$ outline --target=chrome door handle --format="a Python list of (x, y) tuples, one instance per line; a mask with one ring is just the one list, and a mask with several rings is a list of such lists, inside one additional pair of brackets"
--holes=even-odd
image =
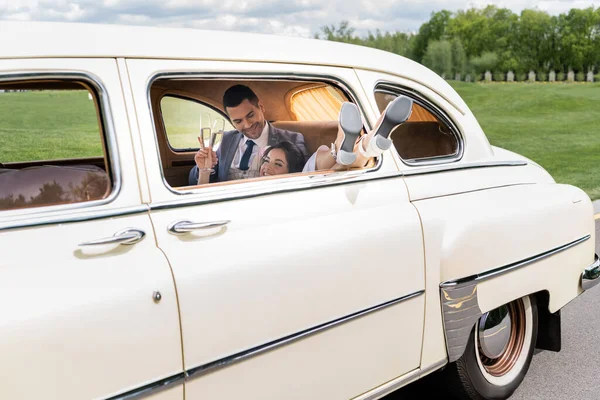
[(179, 235), (199, 230), (201, 230), (224, 226), (231, 222), (230, 220), (220, 220), (222, 221), (202, 222), (199, 223), (190, 221), (179, 221), (169, 224), (168, 229), (169, 233), (176, 235)]
[(140, 230), (131, 228), (129, 228), (116, 232), (112, 237), (104, 238), (82, 243), (79, 244), (79, 246), (92, 246), (97, 245), (112, 244), (131, 245), (140, 242), (145, 236), (145, 232)]

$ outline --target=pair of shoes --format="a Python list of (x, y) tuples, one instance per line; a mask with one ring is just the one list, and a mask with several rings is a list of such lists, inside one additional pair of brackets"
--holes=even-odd
[(365, 150), (362, 143), (358, 146), (362, 155), (367, 158), (374, 157), (379, 155), (391, 147), (392, 141), (389, 137), (393, 129), (397, 126), (403, 123), (409, 119), (412, 112), (413, 101), (409, 98), (401, 95), (388, 104), (377, 124), (368, 136), (371, 136)]
[[(377, 156), (390, 148), (392, 141), (389, 137), (393, 129), (398, 125), (406, 121), (411, 115), (413, 102), (410, 98), (403, 96), (399, 96), (388, 104), (376, 126), (367, 136), (369, 138), (366, 150), (363, 147), (363, 143), (358, 144), (359, 150), (364, 157), (368, 158)], [(357, 106), (354, 103), (344, 102), (339, 114), (339, 125), (338, 140), (341, 136), (341, 143), (337, 147), (335, 142), (331, 144), (331, 153), (338, 163), (344, 165), (352, 165), (356, 160), (356, 154), (354, 148), (363, 126), (362, 120)]]

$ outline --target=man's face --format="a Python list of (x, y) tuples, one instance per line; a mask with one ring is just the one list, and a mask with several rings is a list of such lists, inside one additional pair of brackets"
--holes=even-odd
[(244, 134), (248, 139), (257, 139), (261, 134), (265, 124), (264, 108), (261, 102), (258, 102), (258, 106), (254, 106), (249, 100), (246, 99), (236, 107), (226, 107), (226, 111), (232, 123), (236, 129)]

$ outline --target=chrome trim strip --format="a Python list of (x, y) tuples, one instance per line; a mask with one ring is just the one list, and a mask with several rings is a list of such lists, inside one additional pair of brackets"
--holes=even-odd
[(361, 317), (419, 296), (424, 294), (424, 289), (410, 294), (381, 304), (317, 326), (305, 330), (241, 352), (191, 369), (187, 371), (186, 381), (197, 378), (242, 361), (292, 343)]
[(108, 398), (105, 400), (131, 400), (143, 398), (149, 396), (154, 395), (159, 392), (184, 383), (185, 375), (183, 372), (149, 384), (136, 389), (131, 390), (125, 393)]
[(600, 259), (596, 253), (595, 255), (595, 259), (593, 263), (583, 271), (581, 278), (581, 284), (583, 291), (588, 290), (600, 283)]
[(477, 297), (477, 284), (492, 278), (500, 276), (554, 255), (584, 242), (591, 238), (591, 234), (564, 245), (517, 262), (464, 278), (444, 282), (440, 284), (440, 294), (442, 305), (442, 315), (449, 362), (453, 362), (459, 359), (463, 354), (467, 344), (471, 330), (477, 321), (482, 316)]
[(511, 167), (528, 165), (528, 162), (524, 161), (516, 161), (509, 160), (505, 161), (495, 161), (475, 162), (459, 164), (445, 165), (417, 168), (403, 171), (403, 176), (411, 176), (428, 174), (452, 171), (471, 169), (499, 167)]
[[(361, 110), (361, 115), (366, 115), (365, 110), (354, 91), (344, 82), (339, 78), (327, 75), (283, 73), (270, 73), (266, 72), (258, 73), (233, 73), (229, 72), (225, 73), (179, 72), (158, 72), (148, 77), (147, 88), (146, 103), (148, 107), (152, 124), (157, 157), (160, 165), (160, 153), (157, 140), (157, 130), (154, 122), (156, 119), (152, 107), (151, 88), (153, 83), (159, 79), (192, 79), (215, 80), (233, 79), (256, 80), (268, 79), (271, 80), (301, 80), (332, 84), (343, 89)], [(197, 190), (182, 191), (173, 189), (166, 180), (162, 167), (160, 171), (163, 183), (168, 190), (178, 196), (193, 193), (197, 193)], [(373, 168), (353, 171), (355, 175), (359, 175), (379, 171), (383, 162), (384, 155), (382, 155), (377, 163)], [(255, 194), (268, 194), (272, 192), (267, 190), (270, 186), (266, 185), (264, 189), (261, 187), (254, 189)], [(246, 186), (246, 183), (239, 183), (234, 187), (228, 185), (228, 192), (239, 192), (238, 187)], [(318, 175), (313, 175), (313, 179), (318, 177), (325, 184), (332, 182), (327, 175)], [(312, 185), (300, 185), (296, 183), (296, 189), (311, 189)], [(370, 130), (371, 125), (368, 119), (363, 118), (366, 124), (366, 128)], [(278, 178), (277, 182), (281, 182)]]
[(82, 214), (72, 214), (65, 215), (47, 216), (39, 218), (23, 220), (13, 220), (5, 222), (0, 222), (0, 232), (12, 229), (34, 227), (58, 224), (74, 223), (86, 221), (90, 221), (112, 217), (118, 217), (145, 213), (149, 211), (149, 207), (146, 205), (138, 205), (140, 206), (135, 206), (108, 210)]
[[(152, 211), (159, 210), (169, 209), (237, 200), (246, 199), (268, 195), (276, 193), (278, 194), (302, 191), (322, 187), (332, 187), (352, 183), (358, 183), (366, 181), (373, 181), (398, 178), (403, 177), (401, 172), (382, 173), (375, 176), (366, 176), (358, 170), (358, 175), (353, 171), (350, 172), (338, 172), (326, 182), (324, 179), (314, 180), (315, 176), (294, 177), (288, 178), (281, 178), (276, 181), (263, 182), (244, 183), (245, 190), (239, 190), (233, 193), (230, 192), (230, 186), (224, 186), (211, 188), (209, 187), (202, 189), (207, 191), (206, 195), (201, 199), (193, 198), (183, 198), (175, 200), (154, 203), (149, 206)], [(260, 185), (262, 190), (257, 190), (253, 187), (254, 183)], [(303, 180), (303, 186), (298, 184), (299, 180)], [(192, 193), (190, 190), (181, 193)], [(322, 176), (330, 176), (326, 174)]]
[(451, 118), (432, 101), (417, 90), (405, 87), (397, 83), (384, 80), (378, 80), (375, 84), (374, 93), (381, 92), (396, 95), (404, 95), (412, 98), (421, 106), (436, 116), (449, 127), (458, 144), (457, 153), (446, 156), (432, 157), (418, 161), (412, 161), (408, 159), (403, 159), (398, 153), (398, 156), (403, 163), (408, 166), (429, 165), (434, 165), (457, 162), (464, 156), (464, 136), (458, 127)]
[(472, 282), (478, 283), (504, 274), (510, 272), (541, 260), (561, 252), (586, 241), (591, 238), (591, 234), (561, 246), (517, 262), (500, 267), (481, 273), (472, 275), (468, 277), (447, 281), (440, 284), (442, 288), (466, 285)]
[[(87, 72), (69, 71), (54, 71), (50, 72), (42, 71), (38, 72), (34, 71), (29, 71), (20, 73), (0, 73), (0, 82), (20, 80), (28, 80), (32, 81), (47, 80), (54, 80), (58, 79), (71, 81), (78, 80), (88, 84), (96, 91), (100, 108), (99, 112), (103, 127), (104, 133), (104, 138), (108, 153), (108, 159), (110, 163), (111, 175), (113, 178), (113, 185), (111, 194), (107, 197), (103, 199), (70, 204), (31, 208), (32, 209), (19, 209), (20, 212), (29, 216), (60, 210), (73, 210), (94, 207), (112, 202), (120, 192), (122, 184), (121, 165), (120, 167), (119, 155), (108, 92), (100, 79), (94, 75)], [(5, 210), (10, 212), (16, 210)], [(4, 211), (0, 211), (0, 216), (3, 212)]]
[(376, 400), (397, 390), (441, 368), (447, 364), (447, 360), (443, 359), (422, 369), (417, 369), (390, 381), (368, 392), (354, 398), (351, 400)]

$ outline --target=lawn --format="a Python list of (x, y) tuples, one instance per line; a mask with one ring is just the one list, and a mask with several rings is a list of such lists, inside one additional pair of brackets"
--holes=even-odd
[[(600, 198), (600, 109), (600, 84), (481, 84), (450, 82), (470, 107), (492, 144), (524, 155), (546, 168), (558, 182), (572, 184), (585, 190), (592, 199)], [(86, 91), (45, 91), (41, 92), (0, 93), (0, 162), (53, 159), (61, 158), (102, 156), (102, 149), (94, 106)], [(183, 111), (193, 107), (194, 115), (198, 115), (197, 105), (190, 102), (184, 106), (172, 100), (164, 104), (169, 126), (169, 137), (175, 147), (197, 146), (195, 136), (189, 133), (198, 129), (199, 121), (187, 118), (180, 123), (176, 121)]]
[(533, 160), (549, 171), (557, 182), (570, 184), (583, 188), (592, 199), (600, 199), (600, 106), (600, 84), (528, 84), (524, 83), (502, 84), (478, 84), (455, 82), (450, 82), (465, 101), (476, 117), (492, 144), (521, 154)]
[(103, 152), (95, 107), (93, 101), (89, 99), (87, 90), (61, 91), (0, 92), (0, 163), (24, 161), (103, 156)]

